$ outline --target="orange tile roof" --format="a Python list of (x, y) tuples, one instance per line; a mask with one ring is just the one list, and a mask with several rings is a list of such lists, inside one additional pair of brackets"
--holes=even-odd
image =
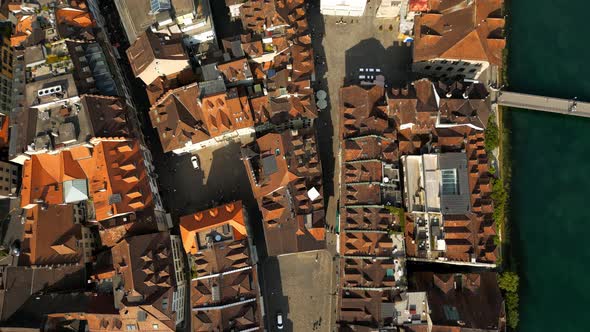
[(230, 225), (233, 230), (234, 240), (240, 240), (248, 236), (245, 224), (242, 205), (242, 201), (237, 201), (207, 210), (198, 212), (194, 214), (180, 217), (180, 228), (183, 245), (187, 253), (196, 254), (199, 249), (196, 240), (196, 234), (200, 232), (205, 231), (222, 226), (226, 224)]
[(242, 119), (247, 120), (242, 123), (238, 121), (241, 112), (241, 108), (235, 107), (239, 105), (233, 104), (235, 108), (231, 110), (227, 96), (224, 92), (214, 95), (207, 96), (202, 99), (202, 107), (204, 116), (203, 120), (211, 136), (214, 137), (222, 134), (225, 132), (254, 125), (253, 124), (252, 116), (244, 113)]
[(56, 18), (58, 23), (63, 23), (74, 26), (83, 28), (92, 27), (96, 24), (95, 23), (90, 13), (87, 11), (71, 8), (62, 8), (57, 10), (56, 11)]
[[(125, 292), (121, 304), (127, 307), (120, 313), (123, 318), (127, 315), (127, 311), (131, 312), (135, 311), (133, 318), (139, 317), (137, 311), (145, 311), (145, 316), (156, 318), (168, 327), (172, 329), (176, 326), (175, 322), (177, 315), (176, 306), (172, 305), (172, 299), (179, 285), (180, 280), (176, 279), (176, 268), (173, 260), (172, 241), (168, 232), (160, 232), (126, 238), (111, 249), (113, 266), (123, 282), (118, 285)], [(168, 305), (164, 305), (165, 298), (169, 300)], [(144, 331), (150, 328), (143, 325)], [(137, 323), (136, 319), (129, 323)]]
[(83, 257), (76, 241), (82, 238), (81, 225), (74, 223), (73, 205), (54, 205), (42, 210), (39, 206), (26, 211), (26, 219), (24, 225), (24, 239), (22, 245), (22, 257), (29, 260), (24, 264), (39, 265), (53, 264), (76, 263), (80, 262)]
[(97, 169), (93, 177), (89, 179), (91, 195), (94, 203), (96, 219), (101, 220), (107, 219), (115, 215), (141, 210), (153, 203), (149, 181), (141, 153), (138, 140), (132, 141), (102, 141), (98, 144), (93, 152), (96, 162)]
[(410, 0), (409, 3), (409, 10), (412, 11), (426, 11), (429, 9), (429, 5), (428, 0)]
[(437, 58), (482, 61), (486, 61), (496, 65), (501, 65), (502, 51), (506, 44), (503, 32), (505, 22), (501, 12), (503, 0), (478, 0), (467, 6), (451, 6), (447, 8), (449, 2), (440, 4), (440, 8), (430, 8), (435, 11), (426, 13), (415, 18), (415, 34), (414, 61), (422, 61)]
[(248, 62), (246, 58), (240, 58), (242, 59), (237, 59), (224, 63), (217, 65), (218, 69), (223, 75), (226, 82), (231, 84), (236, 82), (241, 81), (252, 79), (252, 74)]
[[(286, 131), (280, 134), (276, 133), (269, 133), (242, 148), (242, 154), (253, 192), (263, 217), (263, 223), (268, 254), (275, 255), (292, 252), (320, 249), (324, 244), (325, 235), (324, 226), (324, 204), (322, 194), (321, 167), (316, 147), (314, 130), (312, 128), (295, 131)], [(314, 188), (320, 195), (312, 198), (311, 193)]]
[(64, 181), (80, 179), (87, 181), (88, 193), (93, 202), (96, 219), (101, 220), (107, 219), (116, 215), (141, 210), (153, 203), (146, 170), (143, 161), (138, 140), (97, 140), (93, 149), (83, 146), (79, 146), (61, 152), (57, 154), (43, 154), (33, 155), (30, 160), (25, 161), (23, 169), (23, 184), (21, 192), (21, 206), (26, 207), (37, 203), (56, 204), (64, 204), (63, 187)]
[(9, 117), (5, 115), (0, 115), (0, 147), (6, 146), (8, 144), (9, 140)]
[(32, 25), (33, 21), (36, 16), (32, 15), (17, 15), (17, 24), (16, 22), (15, 30), (12, 35), (11, 40), (11, 46), (16, 47), (23, 43), (33, 31)]
[(201, 91), (196, 83), (168, 91), (150, 110), (150, 118), (153, 126), (157, 128), (164, 151), (168, 152), (182, 147), (188, 143), (198, 143), (234, 130), (251, 127), (255, 124), (250, 107), (245, 98), (239, 94), (237, 89), (231, 89), (227, 93), (223, 92), (201, 98), (198, 97)]

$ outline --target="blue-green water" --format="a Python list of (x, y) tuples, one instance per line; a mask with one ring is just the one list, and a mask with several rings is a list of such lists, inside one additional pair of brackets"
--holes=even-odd
[[(506, 115), (512, 131), (512, 169), (511, 216), (513, 252), (517, 259), (522, 282), (519, 332), (572, 332), (589, 331), (587, 305), (590, 301), (590, 236), (590, 212), (585, 207), (590, 204), (590, 119), (556, 115), (524, 110), (515, 110)], [(588, 41), (590, 2), (585, 0), (560, 1), (548, 0), (510, 0), (509, 71), (510, 90), (566, 98), (577, 96), (580, 100), (590, 101), (590, 66), (586, 65), (590, 54), (590, 45)]]

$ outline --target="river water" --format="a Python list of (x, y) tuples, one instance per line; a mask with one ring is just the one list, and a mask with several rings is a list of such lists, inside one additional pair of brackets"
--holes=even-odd
[[(512, 168), (511, 216), (513, 253), (517, 261), (521, 280), (519, 332), (570, 332), (589, 331), (587, 306), (590, 301), (590, 235), (590, 210), (585, 207), (590, 204), (590, 119), (524, 110), (511, 110), (507, 115), (507, 124), (511, 128)], [(509, 73), (510, 90), (564, 98), (577, 97), (581, 100), (590, 101), (590, 45), (588, 41), (590, 2), (586, 0), (559, 1), (551, 0), (510, 0)]]

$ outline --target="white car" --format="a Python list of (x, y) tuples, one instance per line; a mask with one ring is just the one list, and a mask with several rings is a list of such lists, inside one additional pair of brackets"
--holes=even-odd
[(199, 168), (199, 164), (197, 156), (192, 156), (191, 159), (191, 161), (193, 168), (198, 170)]
[(283, 321), (283, 316), (281, 312), (278, 312), (276, 316), (277, 329), (282, 330), (284, 328)]

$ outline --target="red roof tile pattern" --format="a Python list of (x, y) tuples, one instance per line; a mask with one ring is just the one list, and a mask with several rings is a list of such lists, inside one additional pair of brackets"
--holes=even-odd
[(112, 247), (121, 242), (124, 238), (158, 232), (158, 226), (156, 221), (155, 212), (153, 209), (147, 209), (145, 210), (136, 212), (126, 215), (99, 221), (99, 235), (103, 246)]
[(227, 331), (232, 329), (230, 328), (237, 328), (241, 330), (246, 330), (250, 328), (254, 328), (258, 331), (261, 327), (261, 313), (257, 302), (246, 302), (248, 303), (239, 304), (219, 310), (212, 310), (202, 309), (193, 314), (193, 330), (197, 332), (206, 332), (218, 330), (221, 331)]
[(252, 80), (252, 73), (250, 67), (246, 58), (242, 58), (229, 61), (218, 65), (217, 67), (223, 76), (226, 84), (230, 84), (237, 83), (241, 81)]
[[(462, 274), (437, 274), (430, 272), (416, 272), (414, 275), (416, 291), (425, 291), (427, 295), (428, 307), (430, 311), (430, 319), (433, 325), (433, 331), (453, 331), (476, 330), (501, 331), (501, 322), (505, 319), (504, 306), (504, 301), (497, 283), (497, 272), (486, 272)], [(457, 321), (448, 318), (448, 308), (453, 308), (461, 319)]]
[(467, 148), (469, 175), (469, 182), (471, 194), (471, 203), (473, 212), (480, 223), (478, 231), (477, 249), (476, 250), (478, 261), (495, 263), (498, 256), (498, 248), (493, 239), (497, 236), (497, 231), (495, 223), (493, 219), (493, 202), (491, 197), (492, 193), (493, 179), (490, 171), (488, 157), (484, 147), (484, 133), (473, 131), (468, 137), (469, 142)]
[(230, 325), (234, 327), (238, 326), (242, 329), (262, 327), (261, 313), (257, 301), (259, 294), (257, 272), (256, 267), (252, 265), (248, 244), (248, 236), (241, 202), (237, 201), (180, 218), (180, 226), (183, 245), (193, 264), (192, 272), (193, 276), (190, 286), (193, 330), (198, 331), (227, 330)]
[(21, 251), (21, 261), (26, 265), (50, 265), (83, 263), (83, 250), (79, 246), (78, 240), (82, 239), (82, 225), (74, 223), (74, 213), (72, 205), (53, 205), (43, 209), (38, 206), (26, 211), (26, 215), (24, 225), (24, 233)]
[(487, 90), (482, 84), (465, 84), (457, 82), (449, 85), (441, 83), (433, 84), (429, 79), (421, 79), (405, 87), (391, 90), (388, 97), (389, 113), (395, 120), (398, 130), (398, 137), (400, 154), (416, 154), (429, 142), (433, 148), (439, 147), (441, 151), (460, 151), (465, 148), (464, 136), (473, 129), (482, 129), (486, 127), (489, 116), (490, 103)]
[(354, 287), (376, 288), (389, 287), (393, 288), (397, 285), (393, 275), (388, 275), (386, 270), (394, 270), (394, 259), (375, 260), (368, 258), (345, 258), (344, 261), (345, 265), (341, 283), (343, 288), (344, 287), (356, 288)]
[(138, 140), (121, 140), (97, 140), (93, 148), (80, 146), (54, 154), (39, 154), (31, 156), (31, 159), (26, 161), (23, 168), (23, 184), (21, 192), (21, 205), (25, 207), (36, 204), (61, 204), (65, 202), (64, 189), (64, 182), (72, 180), (84, 180), (88, 189), (87, 195), (92, 200), (95, 217), (98, 221), (110, 218), (118, 215), (141, 210), (153, 204), (149, 182)]
[(355, 230), (367, 229), (380, 230), (386, 231), (394, 221), (394, 217), (390, 211), (383, 207), (377, 206), (371, 207), (366, 206), (362, 207), (345, 207), (345, 218), (343, 228), (346, 230), (350, 229)]
[(342, 253), (347, 256), (387, 257), (391, 257), (391, 253), (394, 248), (393, 242), (387, 232), (376, 232), (350, 231), (343, 234), (344, 239)]
[(127, 238), (111, 249), (113, 260), (113, 266), (117, 274), (122, 278), (123, 298), (122, 303), (128, 307), (140, 307), (156, 317), (169, 328), (174, 329), (176, 325), (176, 315), (172, 303), (172, 294), (177, 286), (175, 274), (175, 269), (172, 258), (172, 246), (169, 234), (162, 232)]
[[(192, 215), (184, 216), (180, 218), (180, 227), (183, 244), (186, 252), (195, 255), (199, 251), (208, 246), (212, 242), (199, 243), (198, 233), (206, 233), (221, 227), (227, 227), (226, 235), (237, 241), (241, 240), (247, 237), (247, 233), (241, 200), (204, 211), (198, 212)], [(214, 231), (214, 235), (221, 235), (218, 231)]]
[(173, 75), (189, 67), (188, 56), (183, 47), (181, 36), (177, 35), (169, 36), (155, 33), (148, 29), (146, 32), (140, 35), (126, 51), (134, 75), (141, 78), (145, 84), (150, 84), (160, 76)]
[(397, 161), (398, 157), (398, 146), (394, 140), (383, 137), (381, 136), (372, 135), (366, 136), (352, 137), (344, 140), (343, 148), (344, 152), (344, 160), (347, 161), (364, 160), (377, 159), (389, 162)]
[(149, 113), (152, 124), (158, 131), (164, 152), (168, 152), (183, 147), (188, 144), (195, 144), (237, 129), (252, 127), (254, 123), (249, 104), (235, 89), (201, 98), (199, 86), (195, 83), (169, 91), (152, 106)]
[(296, 131), (286, 131), (280, 134), (273, 133), (267, 134), (242, 149), (242, 154), (249, 176), (252, 189), (263, 216), (263, 222), (268, 251), (271, 256), (283, 253), (313, 250), (324, 246), (324, 206), (322, 194), (321, 167), (313, 127)]
[(502, 52), (506, 44), (504, 33), (505, 21), (502, 12), (503, 0), (476, 0), (465, 6), (463, 2), (453, 1), (445, 2), (428, 12), (415, 17), (414, 32), (415, 38), (413, 52), (414, 61), (430, 60), (435, 58), (482, 61), (486, 61), (495, 65), (501, 65)]
[(341, 133), (344, 138), (354, 137), (375, 134), (394, 139), (396, 134), (394, 119), (387, 114), (387, 103), (385, 97), (385, 88), (376, 85), (368, 88), (357, 86), (350, 86), (340, 89)]
[(393, 322), (382, 317), (381, 303), (393, 302), (397, 293), (396, 291), (379, 291), (347, 289), (341, 291), (340, 317), (338, 321), (339, 331), (373, 331), (381, 327), (392, 323)]
[(397, 163), (399, 156), (398, 150), (396, 120), (388, 110), (387, 96), (383, 87), (376, 85), (371, 87), (351, 86), (345, 87), (340, 90), (341, 147), (343, 156), (341, 165), (340, 212), (341, 225), (340, 246), (343, 257), (341, 263), (341, 303), (339, 317), (339, 331), (371, 331), (392, 322), (392, 318), (383, 314), (382, 303), (391, 302), (403, 284), (397, 282), (395, 276), (399, 269), (403, 267), (399, 259), (403, 259), (403, 244), (396, 244), (389, 232), (399, 226), (399, 220), (385, 207), (388, 188), (383, 188), (385, 173), (385, 165)]
[(170, 90), (180, 88), (180, 87), (189, 85), (197, 81), (197, 77), (191, 68), (187, 68), (176, 74), (165, 76), (160, 76), (150, 84), (146, 86), (146, 90), (150, 104), (150, 105), (154, 105), (164, 94)]
[(128, 121), (127, 109), (124, 102), (121, 98), (108, 96), (94, 95), (87, 94), (82, 96), (80, 101), (87, 112), (90, 122), (91, 130), (94, 136), (105, 137), (130, 137)]

